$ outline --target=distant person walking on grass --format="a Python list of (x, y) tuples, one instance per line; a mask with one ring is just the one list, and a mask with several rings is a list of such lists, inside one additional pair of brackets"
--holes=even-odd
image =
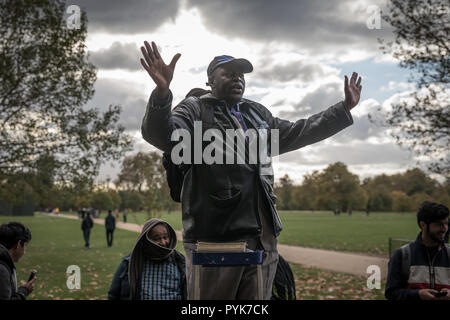
[(180, 252), (175, 249), (177, 241), (176, 233), (171, 226), (162, 220), (158, 219), (150, 219), (144, 226), (134, 248), (130, 254), (123, 258), (115, 274), (108, 293), (108, 300), (183, 300), (187, 299), (187, 295), (185, 269), (185, 258)]
[(18, 288), (17, 281), (15, 263), (17, 263), (25, 253), (27, 245), (31, 240), (31, 233), (29, 229), (19, 222), (10, 222), (0, 226), (0, 300), (25, 300), (26, 298), (34, 289), (36, 278), (35, 276), (29, 281)]
[(85, 242), (85, 248), (88, 249), (90, 248), (90, 233), (94, 223), (91, 217), (90, 212), (87, 212), (82, 222), (81, 229), (83, 230), (83, 234)]
[(444, 241), (444, 237), (448, 230), (449, 216), (449, 209), (445, 206), (441, 204), (425, 201), (418, 210), (417, 217), (417, 222), (421, 230), (415, 241), (410, 243), (395, 251), (389, 262), (385, 295), (388, 300), (450, 300), (450, 247)]
[(127, 215), (128, 209), (125, 209), (123, 213), (123, 220), (125, 224), (127, 221)]
[(111, 247), (113, 242), (113, 235), (115, 228), (116, 220), (114, 216), (112, 215), (112, 211), (110, 210), (108, 210), (108, 214), (105, 220), (106, 235), (108, 247)]

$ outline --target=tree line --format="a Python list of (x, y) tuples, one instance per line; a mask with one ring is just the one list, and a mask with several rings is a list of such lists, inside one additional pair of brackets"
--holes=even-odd
[(112, 181), (108, 179), (102, 182), (95, 182), (93, 178), (74, 179), (70, 181), (60, 181), (56, 171), (52, 164), (52, 157), (47, 157), (40, 160), (40, 165), (26, 173), (22, 173), (14, 175), (9, 175), (7, 179), (0, 179), (0, 212), (5, 210), (5, 206), (15, 206), (32, 205), (38, 212), (58, 207), (62, 211), (90, 208), (101, 210), (118, 210), (145, 211), (151, 216), (162, 210), (173, 211), (180, 205), (171, 200), (162, 160), (162, 156), (155, 152), (147, 153), (140, 153), (124, 158), (121, 165), (121, 170), (116, 180)]
[(350, 172), (345, 164), (338, 162), (328, 166), (323, 170), (304, 175), (302, 183), (297, 185), (286, 175), (278, 180), (274, 188), (278, 199), (277, 205), (280, 210), (334, 210), (347, 212), (353, 210), (386, 211), (404, 212), (415, 211), (420, 204), (426, 200), (438, 202), (450, 206), (450, 185), (449, 181), (442, 184), (428, 176), (425, 172), (418, 168), (407, 170), (407, 172), (390, 175), (383, 174), (361, 180), (358, 176)]
[[(21, 205), (32, 202), (36, 210), (44, 210), (57, 207), (61, 210), (76, 210), (82, 208), (93, 208), (101, 211), (111, 209), (138, 211), (145, 211), (150, 215), (165, 210), (169, 212), (180, 208), (179, 204), (171, 199), (161, 155), (157, 152), (139, 153), (123, 158), (120, 172), (114, 181), (108, 180), (96, 184), (92, 179), (74, 180), (70, 183), (62, 183), (56, 180), (57, 176), (52, 166), (51, 156), (41, 160), (37, 170), (23, 174), (19, 174), (0, 183), (0, 202)], [(338, 162), (330, 165), (321, 171), (314, 171), (304, 176), (301, 184), (295, 184), (288, 175), (283, 176), (275, 183), (274, 190), (277, 197), (277, 207), (281, 210), (327, 210), (345, 212), (352, 210), (387, 211), (403, 212), (415, 211), (422, 201), (428, 200), (450, 205), (450, 182), (442, 184), (428, 176), (425, 172), (417, 168), (401, 173), (390, 175), (383, 174), (361, 180), (357, 175), (350, 172), (345, 164)]]

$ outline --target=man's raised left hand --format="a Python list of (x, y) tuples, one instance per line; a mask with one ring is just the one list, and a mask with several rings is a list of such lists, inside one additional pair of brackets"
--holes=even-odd
[(360, 99), (360, 96), (362, 88), (361, 83), (361, 77), (358, 78), (358, 74), (354, 71), (351, 77), (350, 82), (349, 84), (347, 76), (345, 76), (344, 90), (345, 94), (344, 107), (349, 111), (357, 105)]

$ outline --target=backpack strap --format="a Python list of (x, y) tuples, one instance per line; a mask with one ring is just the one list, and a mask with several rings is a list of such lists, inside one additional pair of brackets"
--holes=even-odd
[(249, 111), (256, 120), (258, 123), (258, 125), (260, 125), (265, 122), (265, 118), (262, 115), (257, 108), (253, 107), (250, 105), (248, 109)]
[(200, 110), (201, 120), (202, 122), (211, 123), (209, 124), (214, 123), (214, 111), (212, 106), (203, 102), (203, 99), (200, 97), (196, 98), (199, 100), (200, 106)]
[(409, 280), (409, 274), (411, 262), (411, 252), (410, 243), (405, 245), (404, 245), (400, 248), (402, 252), (402, 273), (406, 280)]
[[(187, 171), (191, 166), (190, 164), (186, 164), (176, 165), (172, 162), (171, 157), (171, 152), (163, 152), (162, 162), (163, 166), (166, 172), (166, 177), (169, 188), (171, 198), (176, 202), (181, 202), (181, 193), (183, 184), (184, 176)], [(200, 109), (200, 120), (207, 123), (212, 124), (214, 121), (214, 111), (211, 106), (204, 103), (200, 98), (195, 96), (191, 96), (191, 99), (197, 99), (199, 103)]]

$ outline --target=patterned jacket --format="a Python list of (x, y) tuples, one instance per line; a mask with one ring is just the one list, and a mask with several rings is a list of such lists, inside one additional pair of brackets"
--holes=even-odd
[[(408, 245), (409, 250), (405, 251), (401, 249), (396, 250), (389, 262), (385, 295), (388, 300), (420, 300), (418, 293), (420, 289), (434, 289), (438, 291), (444, 288), (450, 288), (450, 259), (449, 255), (448, 244), (442, 244), (434, 255), (430, 253), (429, 249), (422, 243), (421, 238), (422, 233), (419, 233), (417, 239)], [(410, 261), (408, 266), (405, 262), (404, 252), (410, 252), (410, 257), (406, 260)]]

